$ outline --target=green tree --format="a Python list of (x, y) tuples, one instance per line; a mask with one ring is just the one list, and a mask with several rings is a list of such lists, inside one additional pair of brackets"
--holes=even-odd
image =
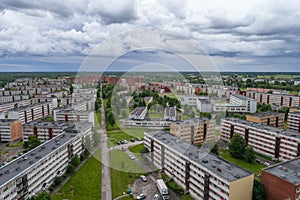
[(219, 147), (217, 143), (216, 143), (211, 150), (211, 154), (212, 153), (218, 156), (219, 154)]
[(35, 148), (41, 144), (39, 137), (38, 139), (35, 135), (31, 135), (28, 137), (28, 141), (26, 142), (24, 142), (23, 147), (27, 149), (28, 150), (34, 149)]
[(240, 136), (241, 135), (235, 134), (230, 141), (229, 146), (229, 152), (233, 157), (241, 159), (241, 157), (242, 159), (245, 152), (246, 148), (246, 144), (245, 139)]
[(248, 147), (247, 147), (245, 151), (245, 160), (248, 162), (252, 163), (254, 161), (255, 157), (255, 153), (253, 149), (254, 148)]
[(73, 94), (73, 89), (74, 91), (73, 85), (71, 85), (69, 90), (70, 94)]
[(259, 181), (255, 179), (254, 181), (253, 194), (253, 200), (264, 200), (265, 198), (265, 192), (263, 184)]
[(30, 198), (29, 200), (51, 200), (51, 195), (49, 193), (43, 192), (41, 193), (40, 193), (35, 196)]

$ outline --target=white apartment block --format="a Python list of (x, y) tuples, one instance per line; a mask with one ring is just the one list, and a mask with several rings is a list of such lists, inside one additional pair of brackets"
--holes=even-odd
[(216, 112), (226, 111), (231, 112), (251, 113), (255, 113), (257, 109), (257, 101), (254, 99), (248, 98), (242, 95), (236, 94), (232, 94), (230, 97), (230, 103), (218, 103), (213, 106), (213, 110)]
[(182, 96), (181, 98), (180, 96), (180, 101), (182, 105), (195, 106), (197, 105), (197, 100), (198, 96)]
[(169, 121), (158, 119), (141, 120), (125, 119), (124, 119), (120, 121), (122, 121), (122, 125), (125, 126), (130, 126), (147, 127), (160, 128), (164, 127), (165, 128), (169, 128), (170, 126), (171, 121)]
[(189, 143), (164, 131), (157, 131), (145, 132), (144, 137), (144, 145), (149, 150), (148, 159), (157, 167), (172, 179), (195, 199), (214, 200), (224, 199), (237, 200), (251, 200), (253, 187), (254, 175), (251, 173), (227, 161)]
[(300, 132), (300, 112), (289, 112), (287, 122), (287, 129), (296, 131)]
[(244, 138), (247, 145), (251, 147), (257, 152), (264, 155), (281, 160), (289, 160), (300, 156), (300, 135), (298, 132), (290, 131), (278, 128), (257, 123), (239, 119), (233, 118), (227, 118), (221, 120), (221, 129), (220, 133), (223, 140), (228, 141), (232, 138), (234, 134), (238, 134)]
[(198, 97), (197, 100), (197, 107), (200, 112), (211, 113), (212, 111), (212, 103), (210, 99), (206, 97)]
[(201, 144), (205, 141), (214, 141), (216, 137), (215, 130), (216, 124), (215, 120), (210, 120), (207, 118), (195, 118), (193, 119), (183, 120), (175, 122), (170, 123), (170, 133), (192, 144)]
[(0, 103), (0, 112), (2, 112), (7, 113), (9, 110), (20, 107), (25, 106), (31, 105), (31, 100), (20, 100), (22, 101), (18, 101), (7, 103)]
[(258, 101), (256, 102), (263, 103), (273, 105), (277, 105), (283, 107), (295, 107), (300, 106), (300, 98), (299, 96), (295, 96), (284, 94), (274, 94), (262, 93), (254, 91), (246, 91), (246, 96), (250, 98), (255, 99)]
[(7, 103), (17, 101), (24, 100), (28, 100), (29, 98), (29, 96), (27, 95), (19, 95), (15, 96), (0, 96), (0, 103)]
[(0, 168), (0, 199), (5, 200), (20, 200), (27, 199), (48, 188), (56, 177), (61, 175), (65, 172), (69, 162), (74, 155), (80, 156), (83, 151), (83, 142), (85, 137), (87, 137), (87, 132), (79, 126), (72, 129), (70, 129), (56, 137), (44, 143), (32, 150), (5, 165)]
[(144, 106), (140, 107), (136, 107), (129, 115), (130, 120), (131, 119), (138, 120), (144, 120), (147, 113), (147, 107), (143, 107)]
[(229, 98), (232, 94), (236, 94), (237, 90), (238, 92), (238, 87), (232, 86), (230, 86), (214, 85), (210, 87), (209, 86), (207, 90), (209, 94), (214, 93), (220, 98)]
[(14, 119), (0, 119), (0, 142), (12, 142), (14, 141), (22, 138), (22, 130), (21, 121)]
[(94, 128), (94, 119), (95, 121), (94, 111), (75, 110), (74, 110), (55, 110), (53, 113), (54, 121), (71, 122), (90, 122), (93, 126)]
[(37, 121), (33, 121), (23, 125), (23, 141), (28, 141), (28, 139), (30, 135), (34, 135), (39, 138), (41, 142), (44, 142), (49, 140), (64, 132), (65, 130), (66, 129), (74, 126), (74, 123), (60, 122), (47, 122)]
[(21, 107), (10, 110), (9, 110), (8, 114), (8, 118), (11, 119), (19, 119), (22, 123), (22, 124), (30, 122), (36, 120), (41, 119), (50, 115), (52, 115), (53, 108), (53, 104), (51, 103), (38, 103), (33, 105), (25, 106)]
[(37, 97), (33, 99), (33, 103), (52, 103), (53, 107), (53, 108), (57, 108), (58, 106), (58, 99), (55, 97), (49, 97), (51, 98), (47, 97)]

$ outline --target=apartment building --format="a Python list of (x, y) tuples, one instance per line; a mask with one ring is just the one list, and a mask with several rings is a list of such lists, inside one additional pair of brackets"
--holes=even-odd
[(190, 95), (192, 96), (184, 96), (180, 97), (180, 101), (182, 105), (195, 106), (197, 106), (197, 100), (198, 96), (194, 96)]
[(232, 94), (236, 94), (237, 90), (238, 92), (238, 87), (234, 86), (228, 86), (218, 85), (214, 85), (210, 87), (209, 86), (207, 90), (209, 94), (213, 93), (215, 94), (220, 98), (229, 98)]
[(6, 115), (5, 117), (5, 113), (1, 112), (0, 113), (0, 119), (5, 119)]
[(130, 113), (129, 118), (132, 119), (137, 120), (141, 120), (145, 119), (145, 117), (147, 113), (147, 107), (141, 106), (143, 107), (137, 107)]
[(94, 128), (94, 111), (75, 110), (71, 110), (69, 109), (65, 110), (54, 111), (54, 116), (53, 114), (54, 120), (54, 121), (71, 122), (90, 122), (93, 126)]
[(0, 96), (0, 103), (7, 103), (17, 101), (24, 100), (28, 100), (29, 98), (29, 96), (27, 95), (19, 95), (15, 96)]
[(284, 121), (285, 115), (284, 113), (272, 112), (260, 112), (262, 113), (257, 113), (252, 115), (248, 115), (246, 116), (246, 120), (258, 123), (261, 123), (267, 125), (273, 126), (279, 128), (283, 128), (284, 126)]
[(164, 120), (172, 121), (176, 121), (177, 119), (177, 115), (176, 106), (174, 107), (166, 107), (164, 111)]
[(300, 132), (300, 112), (291, 112), (288, 114), (287, 125), (287, 129), (296, 131)]
[(10, 110), (9, 110), (8, 114), (8, 118), (11, 119), (18, 119), (20, 120), (22, 124), (30, 122), (36, 120), (41, 119), (50, 115), (52, 115), (53, 107), (53, 105), (54, 104), (45, 102), (46, 103), (39, 103), (21, 107)]
[(221, 139), (228, 141), (232, 138), (234, 134), (238, 134), (243, 137), (246, 141), (247, 145), (253, 148), (257, 152), (264, 155), (281, 160), (289, 160), (294, 158), (300, 156), (300, 135), (298, 132), (281, 129), (274, 127), (239, 119), (233, 118), (227, 118), (221, 120)]
[(22, 138), (22, 129), (21, 122), (20, 120), (12, 119), (0, 119), (0, 142), (12, 142)]
[(49, 140), (64, 132), (66, 128), (73, 127), (74, 125), (74, 123), (61, 122), (47, 122), (37, 121), (33, 121), (23, 125), (23, 141), (28, 141), (28, 139), (30, 135), (34, 135), (39, 138), (41, 142), (44, 142)]
[(201, 144), (205, 141), (212, 141), (216, 138), (215, 132), (215, 128), (216, 124), (215, 120), (210, 120), (207, 118), (193, 118), (195, 119), (191, 119), (174, 122), (171, 122), (170, 127), (170, 133), (192, 144)]
[(220, 103), (214, 104), (213, 109), (216, 112), (225, 111), (232, 112), (251, 113), (255, 113), (257, 108), (257, 101), (253, 99), (245, 97), (245, 96), (237, 94), (232, 94), (230, 97), (230, 103)]
[(200, 97), (198, 98), (197, 99), (197, 107), (200, 112), (211, 113), (212, 111), (212, 103), (210, 99), (206, 97)]
[(0, 168), (0, 199), (7, 200), (20, 200), (27, 199), (48, 188), (56, 177), (61, 175), (65, 172), (69, 162), (74, 155), (80, 156), (83, 151), (83, 142), (85, 137), (87, 137), (84, 126), (79, 126), (66, 130), (66, 132), (61, 134), (54, 138), (42, 144), (41, 145), (17, 158)]
[(36, 97), (33, 99), (33, 103), (52, 103), (53, 107), (54, 108), (58, 107), (58, 99), (55, 97), (45, 97), (47, 96), (43, 97), (42, 96), (40, 97)]
[(149, 151), (148, 158), (154, 165), (160, 169), (186, 191), (195, 199), (205, 199), (203, 200), (213, 199), (248, 200), (252, 200), (252, 195), (254, 176), (253, 174), (227, 161), (193, 145), (179, 138), (164, 131), (160, 130), (156, 131), (145, 132), (144, 137), (144, 145)]
[(20, 100), (22, 101), (18, 101), (7, 103), (0, 103), (0, 112), (2, 112), (7, 113), (9, 110), (20, 107), (25, 106), (31, 105), (32, 101), (31, 103), (31, 100)]
[(273, 104), (276, 105), (283, 107), (295, 107), (300, 106), (300, 97), (287, 94), (274, 94), (264, 93), (253, 91), (246, 91), (245, 95), (250, 98), (255, 99), (258, 101), (256, 102), (263, 103), (273, 105)]
[(300, 159), (299, 157), (292, 160), (280, 163), (274, 166), (263, 169), (262, 176), (261, 180), (264, 185), (265, 193), (266, 200), (281, 200), (285, 199), (294, 200), (300, 200)]

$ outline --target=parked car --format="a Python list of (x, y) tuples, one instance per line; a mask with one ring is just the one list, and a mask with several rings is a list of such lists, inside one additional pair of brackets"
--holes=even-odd
[(121, 144), (125, 144), (125, 140), (123, 140), (122, 139)]
[(131, 142), (135, 142), (135, 141), (132, 137), (130, 140)]
[(136, 158), (132, 155), (130, 155), (130, 158), (133, 160)]
[(266, 162), (263, 163), (263, 164), (268, 167), (270, 166), (270, 163)]
[(140, 141), (143, 140), (139, 137), (138, 136), (136, 140)]
[(124, 143), (127, 144), (129, 142), (126, 140), (124, 140)]
[(126, 148), (125, 147), (121, 147), (122, 152), (123, 151), (126, 151)]
[(156, 194), (153, 196), (153, 200), (159, 200), (159, 196), (160, 195)]
[(146, 193), (142, 193), (140, 194), (135, 198), (138, 200), (145, 199), (146, 197)]
[(255, 159), (256, 162), (260, 164), (263, 164), (263, 161), (259, 159)]
[(121, 141), (119, 141), (118, 140), (117, 145), (121, 145)]
[(142, 176), (141, 174), (140, 179), (145, 182), (147, 181), (147, 177), (143, 175)]

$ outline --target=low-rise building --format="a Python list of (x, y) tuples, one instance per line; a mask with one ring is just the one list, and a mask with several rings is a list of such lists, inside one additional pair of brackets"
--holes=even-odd
[(176, 121), (177, 119), (177, 115), (176, 106), (174, 107), (166, 107), (164, 113), (164, 120), (172, 121)]
[(75, 110), (66, 109), (68, 110), (55, 110), (54, 113), (53, 118), (54, 116), (54, 121), (71, 122), (91, 122), (94, 128), (94, 111)]
[(211, 113), (212, 111), (212, 103), (210, 99), (205, 97), (199, 98), (201, 97), (197, 98), (197, 107), (200, 112)]
[(273, 158), (281, 160), (289, 160), (300, 156), (300, 134), (294, 131), (286, 130), (253, 122), (248, 121), (235, 118), (227, 118), (221, 120), (221, 132), (220, 130), (221, 139), (228, 141), (232, 138), (234, 134), (238, 134), (244, 138), (248, 146), (252, 147), (254, 151), (267, 156)]
[(53, 106), (52, 102), (50, 103), (44, 102), (46, 103), (39, 103), (12, 109), (13, 110), (9, 110), (8, 114), (8, 118), (11, 119), (19, 119), (22, 123), (22, 124), (30, 122), (36, 120), (41, 119), (50, 115), (52, 115)]
[(287, 125), (287, 129), (296, 131), (300, 132), (300, 112), (291, 112), (288, 114)]
[(74, 155), (80, 156), (84, 149), (83, 143), (88, 136), (92, 134), (92, 131), (86, 132), (85, 126), (77, 126), (68, 130), (64, 133), (42, 144), (41, 145), (17, 158), (0, 168), (0, 199), (10, 200), (15, 199), (27, 199), (44, 190), (47, 190), (53, 182), (55, 178), (64, 174), (71, 159)]
[(296, 200), (300, 199), (300, 159), (299, 157), (292, 160), (280, 163), (276, 165), (263, 169), (262, 174), (261, 180), (264, 185), (265, 195), (265, 199), (268, 200)]
[(147, 113), (147, 107), (141, 106), (143, 107), (137, 107), (130, 113), (129, 117), (130, 119), (141, 120), (145, 119), (145, 117)]
[(215, 127), (216, 125), (215, 120), (210, 120), (207, 118), (193, 118), (195, 119), (191, 119), (174, 122), (171, 122), (170, 127), (170, 133), (192, 144), (201, 144), (205, 141), (213, 141), (215, 138)]
[(257, 101), (254, 99), (248, 98), (242, 95), (236, 94), (232, 94), (230, 97), (230, 103), (218, 103), (213, 106), (213, 110), (216, 112), (223, 112), (227, 110), (228, 112), (232, 112), (251, 113), (255, 113), (257, 109)]
[(254, 175), (251, 173), (217, 156), (195, 146), (179, 138), (164, 131), (159, 130), (159, 131), (144, 132), (144, 144), (150, 153), (146, 155), (150, 161), (172, 179), (195, 199), (212, 199), (251, 200), (253, 187)]
[(284, 113), (272, 112), (260, 112), (262, 113), (257, 113), (252, 115), (248, 115), (246, 116), (246, 120), (258, 123), (261, 123), (267, 125), (273, 126), (279, 128), (283, 128), (284, 126), (284, 121), (285, 115)]
[(0, 119), (0, 142), (12, 142), (22, 138), (22, 130), (21, 121), (16, 119)]

